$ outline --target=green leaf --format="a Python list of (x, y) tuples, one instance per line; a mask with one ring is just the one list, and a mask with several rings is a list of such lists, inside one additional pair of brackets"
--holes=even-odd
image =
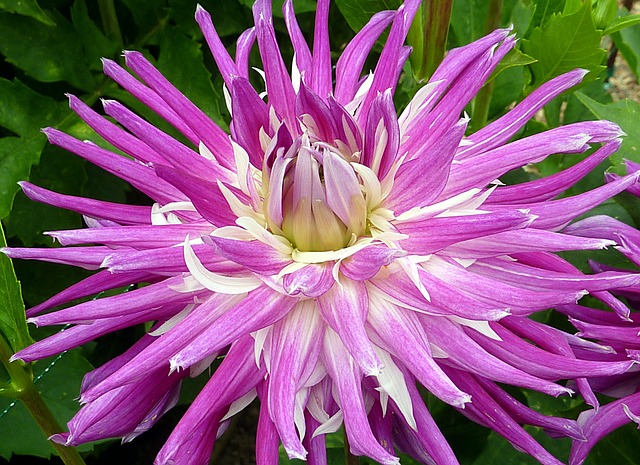
[[(31, 340), (28, 332), (20, 285), (17, 279), (10, 259), (0, 252), (0, 331), (11, 347), (14, 353), (25, 347)], [(6, 247), (6, 242), (2, 228), (0, 226), (0, 247)]]
[(554, 14), (562, 12), (565, 6), (565, 0), (534, 0), (534, 8), (533, 15), (529, 24), (529, 27), (524, 37), (529, 37), (533, 32), (535, 27), (544, 28), (549, 20), (551, 19)]
[(16, 193), (19, 190), (18, 181), (27, 179), (32, 166), (38, 162), (40, 155), (45, 144), (44, 138), (30, 139), (11, 137), (0, 138), (0, 218), (4, 218), (9, 214)]
[(598, 465), (605, 464), (628, 465), (637, 465), (640, 461), (640, 448), (637, 447), (638, 432), (635, 423), (630, 423), (611, 433), (599, 441), (589, 455), (583, 465)]
[(144, 1), (136, 0), (121, 0), (122, 3), (126, 5), (130, 12), (130, 14), (140, 31), (154, 30), (158, 25), (165, 22), (165, 0), (148, 0)]
[(513, 67), (506, 69), (495, 78), (494, 89), (489, 111), (489, 119), (493, 119), (503, 113), (508, 106), (519, 99), (523, 90), (525, 81), (522, 70)]
[[(245, 2), (224, 0), (208, 0), (200, 2), (205, 9), (211, 13), (218, 34), (222, 37), (239, 34), (248, 28), (253, 27), (253, 20), (250, 9), (245, 7)], [(195, 7), (193, 0), (169, 0), (169, 13), (180, 29), (188, 35), (195, 38), (201, 38), (202, 34), (197, 24), (194, 20)], [(274, 14), (277, 14), (276, 7), (274, 4)], [(299, 2), (296, 0), (296, 10)]]
[(617, 10), (617, 4), (616, 0), (597, 0), (593, 5), (592, 15), (595, 26), (601, 30), (605, 30), (615, 18)]
[[(313, 0), (297, 0), (293, 2), (294, 6), (294, 9), (297, 14), (312, 12), (316, 10), (316, 2)], [(273, 11), (273, 15), (277, 17), (283, 17), (282, 10), (282, 6), (285, 0), (273, 0), (273, 4), (272, 7)], [(247, 7), (251, 8), (255, 2), (255, 0), (239, 0)], [(386, 8), (380, 8), (383, 9), (388, 9)], [(396, 9), (397, 7), (393, 8)]]
[(489, 2), (482, 0), (456, 0), (453, 4), (451, 23), (451, 30), (455, 37), (456, 46), (463, 46), (485, 35), (485, 25), (488, 9)]
[(640, 24), (640, 14), (636, 14), (634, 15), (628, 15), (619, 17), (614, 19), (608, 26), (604, 31), (604, 35), (610, 35), (623, 29)]
[(102, 66), (100, 58), (105, 57), (114, 58), (120, 53), (121, 45), (115, 40), (106, 37), (91, 19), (87, 7), (85, 0), (76, 0), (71, 10), (72, 22), (80, 38), (85, 50), (85, 57), (90, 69), (102, 72)]
[(515, 48), (510, 51), (507, 54), (500, 62), (494, 70), (488, 79), (487, 83), (492, 81), (494, 79), (504, 71), (508, 69), (517, 67), (521, 67), (532, 64), (537, 60), (530, 56), (523, 53), (518, 49)]
[(222, 99), (221, 93), (213, 87), (210, 73), (204, 65), (202, 52), (200, 44), (189, 38), (176, 28), (167, 28), (163, 33), (160, 44), (160, 53), (157, 64), (159, 69), (164, 75), (168, 79), (202, 110), (217, 123), (225, 128), (226, 124), (221, 117), (219, 103)]
[[(34, 374), (43, 376), (35, 384), (42, 397), (60, 424), (65, 425), (78, 410), (80, 406), (77, 400), (82, 377), (93, 368), (80, 354), (80, 350), (73, 350), (66, 353), (51, 367), (51, 359), (36, 362), (34, 366)], [(9, 408), (4, 415), (0, 417), (0, 431), (2, 431), (2, 441), (0, 441), (0, 456), (8, 460), (12, 454), (29, 455), (47, 458), (51, 456), (53, 450), (44, 436), (22, 404), (18, 403), (14, 406)], [(0, 415), (9, 407), (10, 401), (0, 397)], [(79, 447), (80, 451), (92, 450), (93, 446), (90, 444)]]
[[(593, 116), (590, 110), (577, 98), (575, 93), (568, 93), (565, 98), (566, 104), (563, 115), (562, 124), (564, 125), (580, 121), (586, 121), (593, 120)], [(607, 104), (612, 102), (611, 94), (607, 90), (604, 83), (600, 80), (596, 80), (580, 88), (580, 92), (600, 103)]]
[(0, 9), (12, 13), (17, 13), (17, 14), (33, 18), (46, 25), (55, 26), (56, 23), (47, 15), (45, 11), (41, 9), (36, 0), (0, 0)]
[[(640, 76), (640, 25), (636, 24), (635, 26), (626, 28), (612, 34), (612, 38), (615, 44), (623, 55), (629, 66), (638, 79)], [(622, 14), (621, 18), (632, 18), (626, 10), (622, 10)]]
[(357, 32), (364, 26), (375, 13), (384, 10), (395, 10), (402, 4), (401, 0), (335, 0), (340, 11), (352, 29)]
[[(6, 221), (7, 236), (19, 238), (26, 247), (43, 244), (52, 244), (52, 240), (47, 236), (43, 236), (44, 231), (60, 229), (73, 229), (82, 227), (82, 221), (81, 216), (74, 212), (54, 207), (28, 199), (23, 193), (19, 193), (15, 200), (15, 207)], [(42, 155), (41, 163), (34, 168), (31, 177), (33, 183), (54, 191), (72, 195), (81, 195), (82, 187), (87, 179), (84, 169), (85, 161), (79, 157), (55, 146), (48, 146)]]
[(575, 92), (577, 97), (598, 119), (609, 120), (619, 125), (626, 134), (621, 147), (611, 158), (612, 162), (620, 167), (624, 158), (640, 163), (640, 134), (638, 131), (638, 122), (640, 119), (640, 103), (628, 99), (608, 104), (601, 104), (579, 92)]
[(518, 37), (524, 37), (532, 20), (534, 12), (534, 7), (528, 0), (518, 0), (513, 7), (510, 13), (508, 22), (514, 25), (514, 29)]
[(523, 52), (538, 60), (529, 66), (532, 74), (531, 90), (559, 75), (577, 68), (589, 69), (591, 78), (596, 76), (605, 68), (601, 64), (606, 52), (599, 47), (602, 33), (595, 28), (591, 14), (591, 2), (587, 1), (579, 10), (571, 14), (557, 14), (551, 17), (544, 28), (535, 28), (529, 39), (523, 40), (522, 47)]
[[(516, 464), (521, 465), (539, 465), (539, 462), (528, 454), (518, 451), (504, 438), (494, 431), (492, 431), (488, 438), (487, 444), (483, 452), (472, 462), (472, 465)], [(565, 438), (559, 439), (551, 439), (543, 432), (537, 428), (526, 427), (527, 432), (533, 436), (543, 447), (557, 457), (564, 458), (565, 462), (568, 457), (571, 443), (569, 439)]]
[(65, 81), (82, 90), (92, 90), (94, 86), (93, 78), (87, 67), (84, 50), (80, 38), (68, 21), (58, 12), (51, 13), (57, 24), (56, 26), (47, 26), (32, 18), (4, 13), (0, 13), (0, 51), (6, 56), (7, 61), (24, 70), (27, 74), (40, 81), (47, 82)]
[(10, 130), (19, 136), (27, 138), (34, 137), (41, 137), (44, 141), (44, 136), (39, 134), (41, 129), (60, 119), (64, 113), (68, 111), (65, 105), (35, 92), (18, 80), (10, 81), (0, 78), (0, 113), (0, 125)]
[(536, 391), (528, 390), (522, 390), (527, 401), (527, 405), (534, 410), (546, 415), (564, 416), (571, 417), (569, 413), (581, 408), (584, 407), (584, 402), (580, 397), (560, 396), (556, 398)]

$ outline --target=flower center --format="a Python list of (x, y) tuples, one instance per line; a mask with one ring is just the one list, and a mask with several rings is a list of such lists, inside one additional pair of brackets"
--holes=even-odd
[(367, 205), (363, 188), (353, 167), (335, 148), (319, 143), (310, 144), (308, 137), (302, 135), (286, 153), (279, 152), (276, 156), (268, 178), (269, 184), (266, 213), (269, 228), (275, 233), (286, 237), (298, 251), (313, 252), (339, 250), (353, 243), (366, 232), (367, 222)]

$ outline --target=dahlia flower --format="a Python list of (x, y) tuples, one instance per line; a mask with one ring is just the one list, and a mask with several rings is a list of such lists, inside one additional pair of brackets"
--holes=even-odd
[[(216, 368), (157, 456), (155, 464), (207, 463), (215, 438), (224, 431), (228, 419), (258, 397), (260, 405), (256, 450), (258, 464), (277, 464), (280, 443), (290, 457), (326, 464), (325, 436), (343, 425), (352, 454), (368, 456), (383, 464), (398, 464), (397, 449), (425, 463), (454, 464), (458, 462), (428, 410), (417, 385), (478, 423), (492, 429), (544, 464), (560, 463), (520, 425), (540, 426), (551, 434), (585, 441), (583, 431), (575, 420), (543, 416), (510, 396), (497, 382), (557, 396), (574, 392), (564, 382), (570, 379), (589, 404), (598, 405), (587, 378), (624, 376), (634, 367), (634, 356), (596, 359), (582, 354), (607, 350), (603, 346), (528, 319), (531, 314), (554, 307), (572, 306), (588, 292), (626, 319), (630, 310), (608, 291), (640, 284), (639, 275), (615, 270), (585, 275), (553, 252), (598, 249), (619, 244), (618, 238), (562, 231), (579, 215), (638, 182), (638, 174), (622, 177), (585, 194), (555, 199), (620, 147), (621, 130), (607, 121), (581, 122), (509, 142), (542, 106), (583, 79), (585, 70), (573, 70), (542, 85), (501, 118), (469, 136), (464, 109), (516, 41), (509, 29), (498, 30), (467, 46), (453, 50), (398, 117), (391, 98), (410, 50), (403, 43), (420, 1), (408, 0), (396, 11), (378, 12), (345, 48), (333, 71), (328, 38), (329, 0), (318, 0), (312, 48), (308, 46), (296, 22), (291, 1), (284, 2), (283, 13), (295, 54), (290, 73), (277, 45), (269, 0), (258, 0), (253, 8), (255, 27), (240, 35), (234, 60), (226, 51), (207, 12), (199, 7), (196, 16), (224, 81), (231, 119), (230, 137), (170, 83), (140, 52), (126, 51), (123, 59), (139, 80), (113, 61), (104, 60), (105, 73), (181, 132), (185, 141), (175, 140), (116, 101), (104, 100), (104, 111), (115, 124), (70, 95), (70, 106), (87, 124), (128, 158), (50, 128), (44, 130), (50, 141), (124, 179), (155, 201), (152, 206), (121, 205), (55, 193), (25, 182), (20, 185), (29, 198), (84, 214), (87, 229), (48, 232), (66, 248), (4, 248), (9, 257), (50, 261), (100, 271), (27, 311), (30, 323), (72, 326), (17, 353), (15, 358), (28, 362), (55, 354), (122, 328), (152, 321), (151, 330), (127, 352), (86, 375), (80, 399), (84, 406), (55, 441), (73, 445), (109, 437), (135, 438), (175, 404), (182, 379)], [(547, 178), (508, 187), (497, 181), (504, 173), (558, 153), (582, 153), (593, 147), (595, 151), (574, 166)], [(265, 87), (256, 90), (249, 81), (248, 55), (255, 41), (261, 54)], [(127, 293), (92, 300), (44, 313), (77, 299), (134, 283), (145, 284)], [(370, 50), (387, 27), (391, 27), (374, 72), (361, 72)]]

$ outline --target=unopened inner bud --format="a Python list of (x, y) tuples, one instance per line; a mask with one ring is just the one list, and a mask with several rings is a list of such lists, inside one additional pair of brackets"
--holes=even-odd
[[(365, 200), (358, 177), (349, 163), (338, 154), (327, 149), (317, 150), (308, 145), (303, 144), (294, 160), (290, 162), (280, 186), (270, 183), (269, 203), (282, 198), (282, 219), (279, 225), (275, 218), (269, 218), (269, 226), (283, 235), (300, 251), (323, 251), (338, 250), (347, 246), (353, 239), (361, 236), (365, 233), (367, 212)], [(283, 189), (276, 195), (270, 195), (277, 189)]]

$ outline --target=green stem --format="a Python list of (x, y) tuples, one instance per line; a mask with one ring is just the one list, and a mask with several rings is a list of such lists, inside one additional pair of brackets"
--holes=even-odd
[[(29, 367), (20, 361), (9, 362), (13, 352), (4, 337), (0, 336), (0, 359), (7, 370), (11, 378), (11, 388), (18, 399), (20, 399), (47, 438), (62, 431), (61, 426), (44, 401), (33, 382), (33, 376)], [(84, 461), (76, 449), (72, 447), (68, 447), (49, 441), (60, 457), (65, 465), (85, 465)]]
[[(47, 438), (62, 431), (62, 429), (58, 422), (44, 401), (32, 382), (23, 392), (20, 399), (43, 432)], [(76, 449), (72, 447), (68, 447), (60, 444), (49, 441), (52, 446), (66, 465), (85, 465), (84, 461)]]
[(113, 0), (98, 0), (98, 4), (104, 32), (111, 39), (115, 40), (118, 44), (122, 44), (123, 41), (115, 8)]
[(414, 77), (418, 81), (424, 77), (422, 74), (424, 66), (423, 59), (423, 53), (424, 41), (423, 32), (424, 28), (423, 21), (423, 16), (422, 12), (425, 5), (421, 4), (418, 10), (407, 35), (407, 43), (411, 45), (412, 49), (412, 52), (409, 59), (410, 61)]
[(354, 455), (350, 452), (350, 447), (347, 434), (345, 429), (344, 434), (344, 445), (345, 461), (345, 465), (360, 465), (360, 458)]
[(428, 0), (423, 3), (422, 10), (422, 21), (424, 30), (423, 35), (424, 38), (422, 50), (422, 63), (420, 79), (427, 79), (432, 75), (439, 65), (444, 57), (449, 28), (452, 12), (453, 0)]
[[(472, 127), (477, 131), (486, 125), (488, 120), (490, 106), (495, 85), (495, 79), (481, 87), (474, 100), (472, 119)], [(502, 0), (489, 0), (488, 15), (485, 24), (485, 35), (496, 29), (500, 26), (502, 10)]]

